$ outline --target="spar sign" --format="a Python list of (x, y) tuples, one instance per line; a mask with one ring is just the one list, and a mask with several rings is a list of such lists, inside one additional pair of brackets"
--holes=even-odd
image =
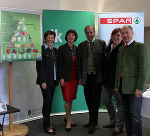
[(98, 30), (99, 38), (103, 39), (104, 40), (108, 43), (109, 39), (110, 39), (110, 35), (113, 29), (119, 27), (121, 28), (123, 25), (131, 25), (133, 27), (134, 33), (134, 38), (135, 40), (140, 42), (144, 42), (144, 13), (142, 12), (131, 13), (129, 12), (125, 13), (127, 12), (123, 12), (119, 13), (99, 13), (98, 20), (99, 21), (98, 24)]
[(103, 24), (139, 24), (143, 21), (140, 20), (143, 20), (139, 17), (131, 18), (133, 17), (121, 17), (119, 18), (100, 18), (100, 23)]

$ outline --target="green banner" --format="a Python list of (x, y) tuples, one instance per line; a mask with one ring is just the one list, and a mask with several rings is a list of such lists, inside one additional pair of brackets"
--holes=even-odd
[(20, 12), (4, 11), (2, 9), (1, 14), (1, 48), (0, 61), (3, 62), (23, 61), (32, 60), (37, 60), (41, 58), (41, 25), (40, 16), (39, 14), (19, 13)]
[[(95, 12), (79, 11), (72, 11), (54, 10), (44, 10), (43, 13), (43, 32), (45, 32), (48, 30), (54, 30), (52, 31), (56, 32), (56, 37), (54, 45), (58, 48), (61, 45), (67, 42), (65, 40), (65, 36), (66, 32), (70, 29), (73, 29), (77, 31), (78, 37), (77, 41), (74, 43), (77, 45), (81, 42), (87, 39), (84, 33), (84, 29), (86, 25), (91, 25), (95, 26)], [(72, 110), (75, 111), (87, 110), (87, 108), (85, 100), (83, 91), (83, 87), (79, 86), (78, 85), (77, 98), (74, 102), (73, 100), (73, 105)], [(56, 113), (59, 112), (64, 112), (64, 103), (61, 90), (60, 87), (57, 87), (55, 93), (53, 104), (52, 112)]]

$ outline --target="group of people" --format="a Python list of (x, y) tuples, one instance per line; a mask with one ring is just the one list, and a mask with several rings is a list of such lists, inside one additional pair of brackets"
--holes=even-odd
[[(141, 108), (142, 104), (142, 93), (146, 88), (146, 83), (148, 76), (148, 54), (146, 46), (142, 43), (136, 42), (134, 39), (134, 34), (132, 26), (127, 25), (120, 28), (116, 28), (112, 31), (110, 40), (107, 47), (105, 41), (95, 38), (95, 28), (91, 25), (87, 25), (84, 30), (87, 39), (79, 44), (78, 47), (74, 44), (78, 37), (76, 30), (68, 30), (65, 37), (66, 43), (58, 48), (58, 51), (53, 45), (55, 38), (56, 34), (52, 31), (46, 31), (44, 35), (45, 42), (42, 48), (42, 60), (36, 62), (37, 78), (37, 83), (40, 86), (43, 97), (43, 105), (42, 109), (43, 119), (43, 126), (45, 131), (49, 134), (56, 135), (56, 129), (51, 125), (50, 120), (51, 106), (55, 88), (60, 82), (60, 85), (65, 103), (66, 116), (64, 119), (65, 124), (65, 128), (67, 132), (71, 131), (71, 126), (74, 126), (73, 122), (70, 117), (72, 106), (72, 101), (76, 98), (78, 86), (80, 83), (84, 88), (84, 93), (86, 102), (89, 112), (89, 120), (87, 124), (83, 125), (83, 127), (88, 128), (88, 134), (93, 134), (98, 123), (98, 110), (99, 112), (101, 94), (102, 92), (102, 97), (110, 118), (110, 123), (103, 126), (105, 128), (115, 128), (112, 134), (113, 136), (118, 135), (122, 132), (125, 124), (126, 132), (128, 136), (142, 136)], [(112, 101), (112, 96), (114, 96), (116, 103), (117, 109), (117, 113)]]

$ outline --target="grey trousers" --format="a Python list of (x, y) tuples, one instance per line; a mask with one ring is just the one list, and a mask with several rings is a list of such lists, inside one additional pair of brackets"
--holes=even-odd
[[(121, 95), (120, 93), (116, 93), (115, 94), (114, 89), (110, 88), (111, 87), (102, 86), (102, 95), (103, 101), (105, 105), (109, 115), (110, 119), (110, 124), (115, 124), (115, 128), (123, 128), (124, 124), (124, 107), (122, 101)], [(116, 102), (117, 108), (117, 113), (116, 110), (112, 101), (112, 96), (114, 96)]]

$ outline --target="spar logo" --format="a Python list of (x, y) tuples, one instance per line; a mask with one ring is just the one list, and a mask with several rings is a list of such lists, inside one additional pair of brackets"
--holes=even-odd
[(136, 24), (140, 24), (141, 22), (141, 18), (139, 17), (135, 17), (134, 20), (135, 25)]
[(100, 24), (140, 24), (142, 21), (143, 20), (139, 17), (133, 17), (135, 18), (131, 17), (120, 17), (116, 18), (100, 18)]
[(121, 17), (119, 18), (100, 18), (100, 24), (132, 24), (132, 17)]

